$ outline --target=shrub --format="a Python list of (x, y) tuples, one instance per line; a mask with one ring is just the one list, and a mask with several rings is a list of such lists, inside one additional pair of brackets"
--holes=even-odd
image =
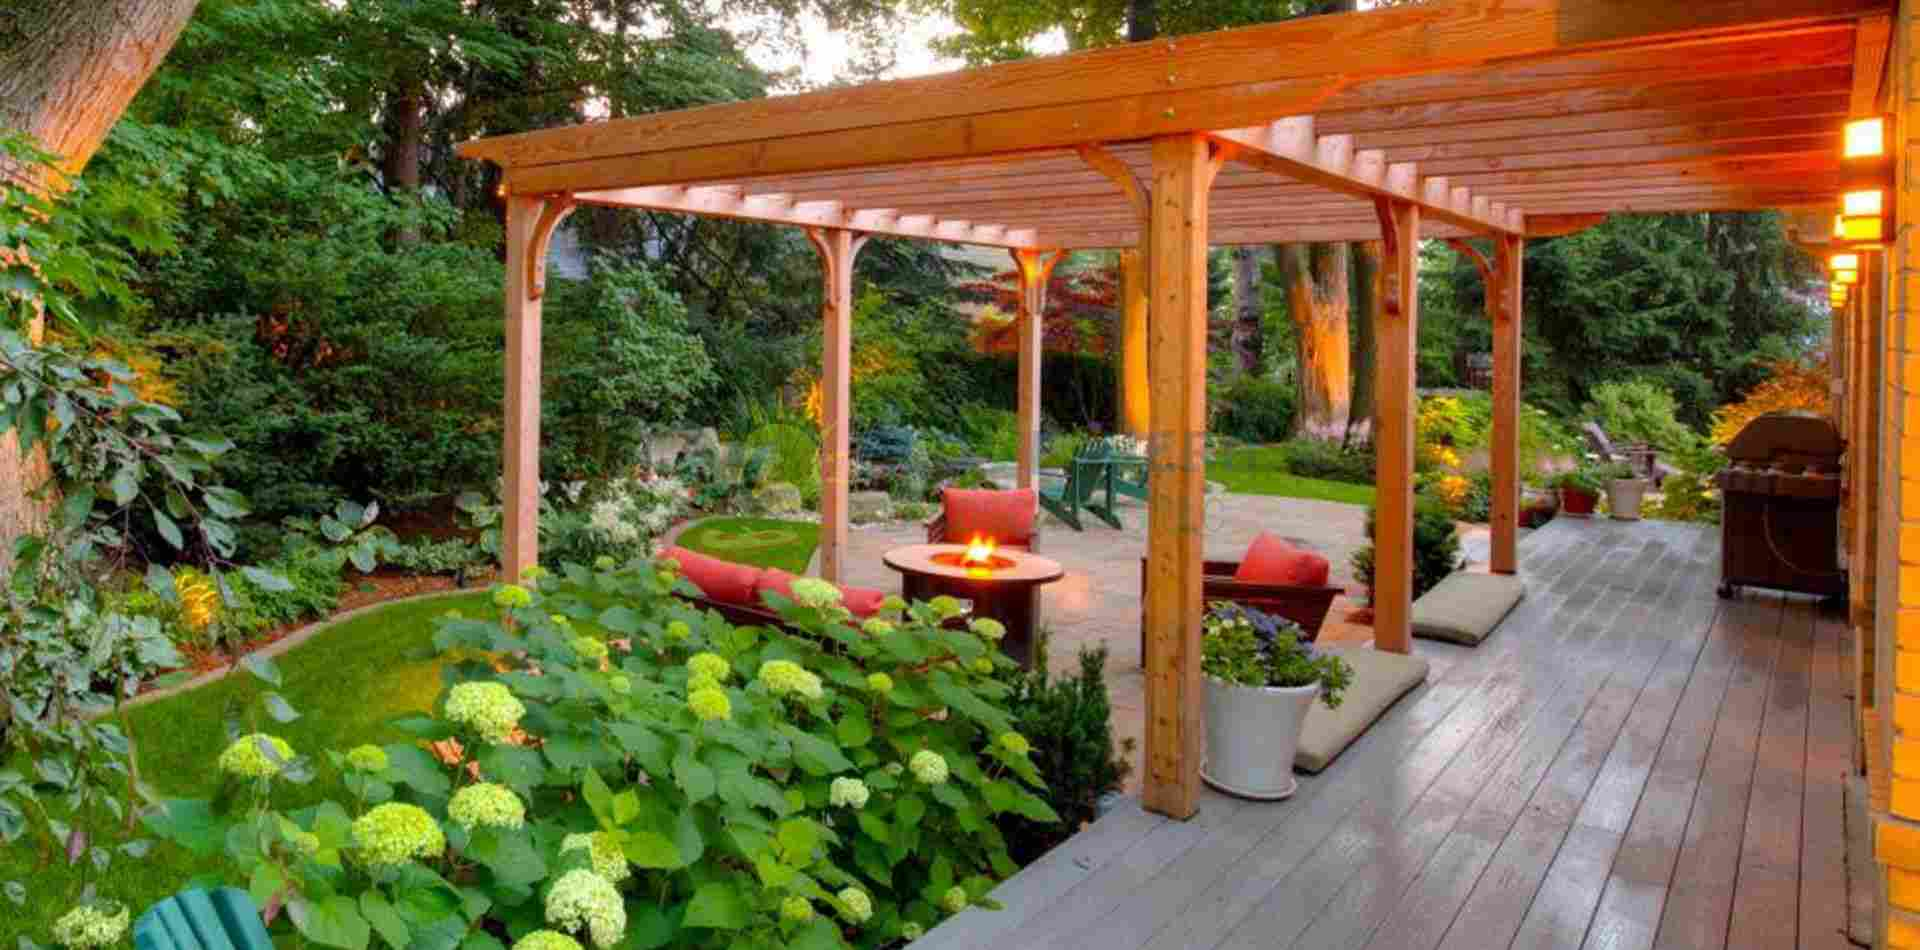
[(1676, 419), (1677, 405), (1671, 392), (1649, 381), (1637, 380), (1605, 383), (1595, 386), (1583, 411), (1601, 426), (1613, 442), (1642, 442), (1669, 452), (1682, 450), (1697, 440), (1697, 436)]
[(1335, 441), (1315, 439), (1297, 439), (1282, 444), (1285, 469), (1293, 475), (1358, 484), (1372, 484), (1375, 478), (1373, 453), (1369, 449), (1346, 447)]
[[(233, 777), (211, 802), (170, 802), (152, 824), (159, 833), (202, 854), (224, 848), (227, 881), (252, 881), (296, 911), (280, 919), (312, 942), (333, 945), (370, 927), (396, 946), (422, 934), (447, 947), (486, 934), (560, 928), (601, 948), (622, 945), (882, 946), (976, 902), (1015, 867), (996, 817), (1010, 811), (1044, 823), (1058, 818), (1038, 792), (1043, 781), (1009, 710), (1011, 666), (988, 633), (946, 626), (958, 605), (942, 600), (886, 609), (883, 627), (855, 628), (830, 585), (795, 583), (797, 603), (770, 598), (792, 630), (735, 627), (670, 596), (676, 577), (641, 560), (618, 570), (578, 570), (495, 591), (499, 619), (442, 618), (435, 647), (471, 659), (450, 663), (440, 712), (395, 723), (436, 750), (409, 741), (387, 745), (383, 756), (314, 749), (258, 751), (277, 766)], [(291, 811), (278, 808), (285, 785), (325, 764), (354, 798)], [(449, 819), (450, 794), (477, 776), (519, 800), (462, 804), (463, 824)], [(590, 622), (623, 640), (616, 651), (574, 627)]]
[(1041, 456), (1041, 465), (1049, 467), (1066, 467), (1076, 456), (1095, 436), (1085, 432), (1065, 432), (1053, 436), (1047, 440), (1045, 449)]
[[(1443, 508), (1427, 499), (1417, 499), (1415, 508), (1413, 597), (1417, 598), (1431, 589), (1447, 576), (1464, 566), (1454, 520)], [(1355, 552), (1352, 561), (1356, 577), (1367, 590), (1369, 599), (1373, 598), (1374, 578), (1374, 546), (1370, 543)], [(1367, 536), (1371, 538), (1376, 534), (1375, 509), (1369, 507), (1366, 525)]]
[(815, 430), (789, 422), (765, 424), (748, 435), (744, 443), (750, 449), (766, 449), (769, 453), (767, 477), (770, 481), (791, 483), (800, 490), (803, 501), (810, 506), (817, 504), (821, 491), (820, 442)]
[[(1104, 677), (1108, 651), (1104, 645), (1080, 648), (1078, 674), (1054, 679), (1042, 663), (1033, 670), (1014, 674), (1009, 705), (1018, 729), (1032, 744), (1034, 761), (1047, 785), (1043, 796), (1061, 821), (1037, 821), (1016, 813), (1003, 813), (996, 821), (1017, 862), (1025, 864), (1095, 819), (1101, 797), (1121, 790), (1129, 770), (1130, 743), (1116, 750), (1110, 723), (1110, 700)], [(1047, 654), (1043, 644), (1035, 655)]]
[(1011, 411), (976, 407), (965, 411), (965, 421), (973, 449), (979, 455), (992, 461), (1012, 461), (1018, 456), (1019, 428), (1017, 414)]
[(1232, 382), (1211, 401), (1214, 407), (1212, 431), (1250, 442), (1267, 443), (1285, 440), (1292, 434), (1296, 410), (1294, 388), (1288, 383), (1258, 375), (1242, 375)]
[(458, 537), (444, 539), (418, 538), (398, 544), (387, 553), (386, 563), (407, 571), (424, 574), (453, 574), (465, 568), (486, 562), (487, 557), (474, 542)]
[(1668, 458), (1679, 470), (1668, 475), (1662, 485), (1662, 493), (1648, 508), (1648, 516), (1668, 520), (1719, 523), (1721, 515), (1721, 499), (1713, 483), (1714, 476), (1728, 464), (1727, 458), (1711, 446), (1700, 445), (1672, 454)]
[(1767, 362), (1767, 379), (1743, 395), (1740, 401), (1716, 409), (1712, 417), (1711, 442), (1721, 446), (1729, 442), (1753, 419), (1768, 412), (1795, 411), (1826, 415), (1831, 411), (1830, 371), (1824, 359), (1809, 365), (1790, 360)]
[(344, 585), (339, 561), (320, 549), (310, 546), (299, 546), (284, 556), (262, 566), (286, 581), (289, 589), (281, 590), (260, 586), (245, 574), (230, 575), (229, 579), (238, 594), (249, 607), (271, 623), (278, 625), (331, 614), (337, 607)]

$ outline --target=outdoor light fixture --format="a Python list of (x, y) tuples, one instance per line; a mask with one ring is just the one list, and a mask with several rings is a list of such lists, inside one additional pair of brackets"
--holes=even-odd
[(1834, 240), (1865, 248), (1880, 247), (1891, 233), (1890, 208), (1887, 190), (1892, 180), (1891, 152), (1888, 141), (1891, 124), (1884, 115), (1851, 120), (1844, 125), (1841, 167), (1842, 209), (1835, 221)]
[(1829, 258), (1829, 269), (1832, 283), (1837, 287), (1847, 286), (1857, 284), (1859, 280), (1860, 260), (1859, 253), (1836, 253)]
[(1843, 160), (1868, 159), (1883, 156), (1887, 153), (1886, 141), (1888, 125), (1883, 117), (1871, 117), (1848, 122), (1844, 128)]

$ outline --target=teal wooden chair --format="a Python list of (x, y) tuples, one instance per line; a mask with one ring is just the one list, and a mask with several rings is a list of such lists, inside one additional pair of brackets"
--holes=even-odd
[(1110, 451), (1108, 464), (1112, 470), (1110, 491), (1114, 494), (1123, 495), (1143, 501), (1148, 500), (1149, 459), (1144, 456), (1123, 453), (1117, 451)]
[(254, 904), (246, 891), (229, 887), (212, 891), (189, 889), (153, 905), (138, 918), (133, 929), (136, 950), (273, 950), (273, 944)]
[[(1082, 446), (1067, 465), (1065, 482), (1058, 488), (1041, 488), (1038, 499), (1041, 506), (1077, 531), (1085, 530), (1078, 515), (1084, 509), (1116, 529), (1124, 527), (1113, 509), (1112, 468), (1108, 463), (1111, 450), (1104, 439), (1094, 439)], [(1095, 500), (1096, 492), (1106, 492), (1104, 504)]]

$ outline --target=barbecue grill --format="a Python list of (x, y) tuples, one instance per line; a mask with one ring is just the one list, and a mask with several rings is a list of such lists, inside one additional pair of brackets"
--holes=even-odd
[(1719, 596), (1730, 597), (1746, 586), (1840, 598), (1845, 596), (1846, 578), (1839, 565), (1839, 515), (1843, 442), (1833, 424), (1821, 416), (1772, 412), (1752, 420), (1726, 447), (1730, 465), (1715, 478), (1723, 496), (1722, 537), (1722, 577)]

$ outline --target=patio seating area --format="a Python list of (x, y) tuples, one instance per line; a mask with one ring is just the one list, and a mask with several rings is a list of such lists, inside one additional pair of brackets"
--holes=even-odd
[[(1184, 823), (1145, 812), (1130, 800), (998, 889), (1005, 911), (968, 910), (930, 934), (915, 947), (1283, 948), (1718, 947), (1728, 946), (1845, 947), (1849, 922), (1845, 784), (1849, 773), (1851, 640), (1841, 616), (1817, 613), (1812, 600), (1761, 594), (1718, 600), (1719, 535), (1705, 526), (1559, 519), (1527, 537), (1520, 549), (1529, 595), (1477, 650), (1422, 641), (1415, 651), (1432, 662), (1432, 676), (1289, 802), (1260, 805), (1204, 791), (1197, 814)], [(1133, 666), (1129, 655), (1113, 663), (1121, 683)]]

